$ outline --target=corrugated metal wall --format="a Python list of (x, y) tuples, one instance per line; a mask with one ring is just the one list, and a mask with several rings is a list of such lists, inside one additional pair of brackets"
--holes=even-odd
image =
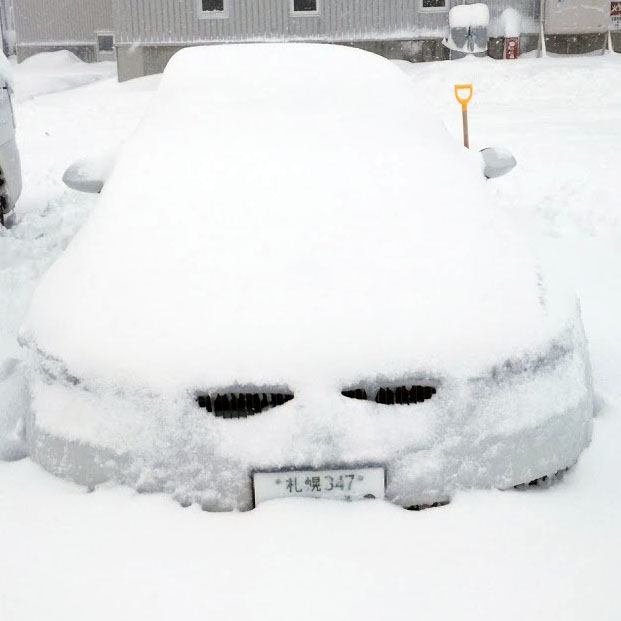
[[(419, 10), (420, 0), (323, 0), (320, 16), (291, 17), (289, 0), (229, 0), (229, 17), (222, 19), (199, 19), (198, 0), (113, 0), (115, 4), (115, 18), (118, 43), (170, 44), (215, 41), (241, 41), (271, 39), (305, 39), (314, 40), (331, 39), (340, 41), (384, 39), (409, 39), (419, 37), (439, 37), (444, 35), (448, 23), (447, 12), (423, 12)], [(532, 24), (538, 15), (539, 0), (489, 0), (489, 5), (493, 19), (509, 6), (516, 8), (526, 17), (525, 24)], [(461, 4), (461, 0), (452, 0), (452, 4)]]
[(95, 32), (99, 30), (112, 30), (113, 26), (111, 0), (14, 0), (15, 18), (18, 44), (75, 44), (94, 43), (96, 39)]
[[(19, 44), (67, 43), (93, 43), (95, 31), (115, 29), (117, 43), (169, 44), (218, 41), (243, 41), (269, 39), (348, 40), (405, 39), (444, 36), (448, 21), (447, 12), (420, 12), (420, 0), (322, 0), (321, 15), (292, 17), (290, 13), (290, 0), (229, 0), (229, 17), (222, 19), (199, 19), (199, 0), (15, 0), (15, 16)], [(508, 5), (517, 9), (524, 15), (524, 32), (533, 32), (539, 9), (539, 0), (488, 0), (492, 17), (492, 35), (497, 18)], [(450, 0), (451, 4), (462, 4), (461, 0)]]
[(320, 16), (291, 17), (289, 13), (289, 0), (229, 0), (229, 17), (225, 19), (199, 19), (198, 2), (194, 0), (117, 0), (121, 6), (121, 12), (132, 18), (119, 24), (118, 42), (170, 43), (231, 40), (238, 41), (281, 38), (294, 39), (315, 39), (334, 38), (339, 39), (380, 37), (388, 32), (403, 31), (407, 33), (414, 30), (416, 25), (415, 6), (418, 0), (324, 0)]

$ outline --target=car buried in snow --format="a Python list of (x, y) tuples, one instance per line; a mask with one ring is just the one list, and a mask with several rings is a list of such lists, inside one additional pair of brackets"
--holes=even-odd
[(49, 471), (90, 486), (109, 479), (146, 491), (166, 491), (184, 504), (197, 503), (210, 510), (247, 510), (271, 498), (306, 496), (340, 499), (384, 498), (407, 508), (446, 502), (457, 490), (476, 488), (508, 488), (551, 475), (574, 464), (591, 436), (593, 397), (587, 346), (577, 301), (533, 254), (507, 209), (491, 202), (479, 155), (462, 148), (430, 112), (415, 84), (397, 67), (379, 56), (346, 47), (310, 43), (196, 47), (177, 52), (143, 121), (118, 154), (104, 181), (82, 179), (102, 196), (85, 225), (40, 283), (19, 338), (29, 350), (32, 400), (26, 427), (31, 456)]
[(11, 66), (4, 55), (0, 50), (0, 227), (5, 226), (5, 221), (12, 213), (22, 189), (22, 178), (20, 158), (15, 138), (15, 120), (12, 99)]

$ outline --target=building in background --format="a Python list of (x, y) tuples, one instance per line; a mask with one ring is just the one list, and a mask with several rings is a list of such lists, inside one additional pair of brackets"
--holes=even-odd
[(112, 0), (10, 0), (14, 3), (16, 38), (16, 50), (18, 61), (22, 61), (31, 55), (44, 51), (53, 51), (61, 49), (69, 50), (82, 59), (89, 62), (114, 59), (114, 37)]
[[(441, 42), (448, 32), (448, 12), (453, 6), (464, 4), (463, 0), (7, 0), (15, 3), (18, 61), (40, 51), (68, 49), (88, 61), (117, 57), (120, 80), (161, 72), (172, 55), (182, 47), (199, 44), (280, 41), (333, 42), (357, 46), (391, 58), (418, 61), (448, 59), (451, 53)], [(548, 51), (585, 52), (603, 48), (609, 23), (610, 0), (487, 0), (490, 16), (489, 30), (489, 55), (501, 58), (505, 48), (502, 14), (508, 7), (517, 10), (521, 16), (519, 43), (520, 54), (536, 49), (539, 43), (540, 26), (544, 24)]]
[[(452, 5), (462, 3), (457, 0), (115, 0), (117, 15), (117, 50), (120, 80), (161, 71), (172, 54), (181, 47), (190, 44), (234, 42), (295, 41), (333, 42), (352, 45), (378, 53), (389, 58), (418, 61), (448, 59), (450, 51), (441, 44), (448, 28), (448, 12)], [(519, 7), (523, 17), (524, 35), (536, 41), (539, 16), (539, 0), (489, 0), (492, 25), (497, 22), (501, 12), (508, 6)]]

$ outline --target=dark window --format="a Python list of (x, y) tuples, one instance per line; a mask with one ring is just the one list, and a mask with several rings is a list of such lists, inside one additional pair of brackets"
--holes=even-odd
[(444, 8), (446, 7), (446, 0), (422, 0), (422, 9)]
[(111, 35), (99, 35), (97, 38), (98, 50), (101, 52), (110, 52), (114, 51), (114, 37)]
[(202, 0), (202, 10), (205, 12), (224, 12), (224, 0)]
[(293, 0), (293, 12), (317, 12), (317, 0)]

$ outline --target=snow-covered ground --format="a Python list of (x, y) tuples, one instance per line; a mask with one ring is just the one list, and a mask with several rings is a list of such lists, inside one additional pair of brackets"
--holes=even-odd
[[(498, 200), (511, 205), (523, 218), (539, 247), (562, 267), (581, 295), (584, 321), (590, 343), (598, 401), (593, 441), (578, 463), (558, 484), (548, 490), (467, 492), (456, 496), (449, 506), (413, 514), (379, 501), (353, 504), (298, 500), (276, 501), (245, 514), (210, 514), (193, 507), (184, 510), (166, 496), (141, 495), (127, 489), (107, 486), (92, 493), (52, 477), (28, 460), (0, 462), (0, 619), (6, 621), (52, 619), (378, 619), (621, 619), (618, 565), (621, 554), (621, 451), (621, 209), (616, 182), (621, 140), (621, 56), (533, 59), (502, 63), (487, 59), (400, 66), (424, 87), (430, 103), (459, 140), (461, 115), (452, 93), (453, 84), (473, 80), (476, 92), (469, 110), (472, 148), (498, 144), (512, 149), (520, 165), (508, 176), (493, 182)], [(24, 191), (13, 228), (0, 235), (0, 457), (20, 456), (18, 404), (22, 401), (21, 354), (14, 338), (37, 281), (84, 221), (96, 199), (65, 190), (60, 180), (64, 168), (80, 155), (114, 146), (132, 131), (158, 83), (157, 76), (117, 85), (110, 66), (79, 65), (67, 57), (34, 59), (34, 67), (16, 67), (18, 137), (24, 165)]]

